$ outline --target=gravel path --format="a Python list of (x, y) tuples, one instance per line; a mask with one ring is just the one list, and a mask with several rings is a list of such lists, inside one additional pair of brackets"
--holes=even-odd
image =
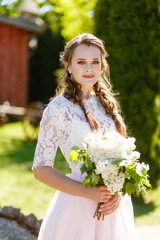
[[(38, 239), (27, 230), (19, 226), (16, 221), (10, 220), (4, 218), (0, 218), (0, 240), (34, 240)], [(141, 240), (160, 240), (160, 225), (155, 225), (157, 226), (142, 226), (136, 227), (138, 235), (140, 239)]]
[(0, 218), (0, 240), (34, 240), (38, 239), (27, 230), (19, 226), (16, 221), (10, 220), (4, 218)]

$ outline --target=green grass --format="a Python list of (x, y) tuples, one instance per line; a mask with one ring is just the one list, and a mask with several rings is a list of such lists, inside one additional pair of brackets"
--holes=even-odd
[(138, 199), (133, 198), (134, 208), (135, 220), (135, 224), (138, 225), (153, 225), (160, 224), (160, 184), (158, 188), (153, 190), (149, 190), (146, 195), (144, 200), (136, 198)]
[[(38, 218), (42, 218), (55, 192), (55, 190), (49, 187), (38, 181), (34, 178), (33, 173), (31, 169), (34, 155), (35, 147), (35, 143), (31, 143), (26, 141), (24, 136), (22, 123), (11, 123), (4, 125), (0, 127), (0, 183), (1, 187), (0, 196), (0, 203), (1, 207), (10, 205), (16, 207), (21, 208), (21, 213), (27, 214), (34, 213)], [(55, 162), (55, 167), (63, 173), (66, 174), (69, 170), (67, 164), (61, 154), (59, 148), (58, 150)]]
[[(20, 208), (22, 213), (27, 214), (33, 213), (39, 218), (43, 218), (46, 210), (55, 192), (55, 190), (49, 187), (38, 181), (34, 178), (33, 173), (31, 169), (34, 155), (35, 147), (35, 143), (31, 143), (26, 141), (23, 131), (22, 123), (18, 122), (13, 123), (9, 123), (0, 127), (0, 189), (1, 187), (0, 196), (0, 206), (12, 206)], [(147, 195), (144, 201), (142, 199), (134, 198), (133, 200), (134, 204), (135, 220), (136, 225), (147, 225), (160, 224), (160, 187), (155, 190), (148, 191)], [(59, 149), (58, 150), (55, 162), (55, 168), (62, 172), (64, 174), (70, 172), (68, 166), (61, 153)]]

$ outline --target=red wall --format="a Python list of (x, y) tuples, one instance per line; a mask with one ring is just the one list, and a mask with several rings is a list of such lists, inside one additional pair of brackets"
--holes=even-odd
[(28, 50), (28, 39), (30, 35), (28, 31), (18, 28), (14, 26), (3, 23), (0, 23), (0, 104), (2, 104), (5, 100), (9, 101), (11, 105), (18, 106), (26, 106), (27, 102), (28, 90)]

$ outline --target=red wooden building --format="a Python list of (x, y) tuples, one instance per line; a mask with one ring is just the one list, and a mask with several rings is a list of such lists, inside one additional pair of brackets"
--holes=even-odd
[(29, 51), (28, 44), (30, 36), (34, 34), (34, 35), (39, 33), (43, 31), (44, 25), (40, 18), (36, 18), (36, 13), (37, 10), (30, 5), (32, 13), (29, 13), (29, 9), (25, 10), (28, 5), (30, 1), (26, 1), (21, 8), (21, 17), (14, 19), (12, 19), (6, 16), (0, 16), (0, 104), (3, 104), (4, 101), (9, 101), (10, 104), (14, 106), (26, 106), (27, 102), (28, 92), (28, 67)]

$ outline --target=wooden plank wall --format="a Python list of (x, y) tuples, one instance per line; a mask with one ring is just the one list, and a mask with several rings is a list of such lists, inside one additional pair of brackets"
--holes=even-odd
[(28, 39), (30, 34), (28, 31), (18, 28), (14, 26), (3, 23), (0, 23), (0, 80), (0, 104), (2, 104), (5, 100), (9, 101), (11, 105), (16, 106), (26, 106), (27, 103), (28, 89)]

